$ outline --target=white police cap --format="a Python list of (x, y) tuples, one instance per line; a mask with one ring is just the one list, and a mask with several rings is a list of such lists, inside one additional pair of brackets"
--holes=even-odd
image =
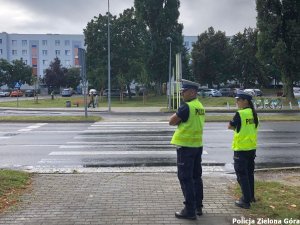
[(247, 99), (247, 100), (251, 101), (252, 99), (252, 95), (249, 93), (242, 90), (237, 90), (237, 93), (235, 98)]
[(198, 90), (198, 89), (200, 85), (199, 83), (198, 85), (198, 83), (183, 79), (181, 79), (182, 84), (181, 91), (188, 89), (194, 89)]

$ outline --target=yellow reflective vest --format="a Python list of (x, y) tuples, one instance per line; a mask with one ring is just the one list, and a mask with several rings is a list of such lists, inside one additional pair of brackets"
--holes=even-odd
[(189, 116), (187, 121), (185, 122), (181, 122), (178, 126), (174, 133), (172, 138), (171, 143), (177, 146), (186, 147), (202, 147), (203, 145), (202, 139), (204, 123), (205, 121), (205, 110), (203, 106), (198, 99), (195, 99), (189, 102), (186, 102), (189, 108)]
[(251, 108), (244, 108), (246, 109), (238, 110), (241, 120), (241, 127), (239, 132), (238, 133), (235, 129), (232, 145), (232, 149), (235, 151), (248, 151), (256, 149), (257, 145), (257, 128), (255, 125), (253, 114)]

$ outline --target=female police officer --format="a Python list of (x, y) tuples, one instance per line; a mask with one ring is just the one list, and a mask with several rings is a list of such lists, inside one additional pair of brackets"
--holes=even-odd
[(170, 117), (169, 124), (172, 125), (178, 125), (178, 126), (172, 138), (171, 143), (177, 146), (177, 160), (178, 176), (185, 201), (185, 208), (179, 212), (175, 212), (175, 216), (178, 218), (195, 220), (197, 215), (202, 215), (203, 186), (202, 179), (202, 174), (201, 159), (203, 146), (202, 143), (202, 136), (204, 123), (205, 111), (197, 96), (198, 84), (187, 80), (182, 80), (182, 87), (181, 92), (184, 103), (179, 108), (177, 112)]
[(255, 165), (254, 160), (256, 155), (257, 139), (257, 132), (259, 121), (255, 110), (252, 101), (252, 96), (247, 93), (242, 91), (238, 91), (236, 96), (237, 104), (239, 109), (236, 113), (232, 121), (229, 122), (228, 129), (234, 130), (234, 135), (233, 139), (232, 148), (234, 152), (234, 168), (237, 176), (237, 180), (241, 188), (242, 196), (239, 200), (235, 202), (235, 205), (239, 207), (249, 209), (250, 207), (250, 202), (255, 201), (254, 192), (254, 169)]

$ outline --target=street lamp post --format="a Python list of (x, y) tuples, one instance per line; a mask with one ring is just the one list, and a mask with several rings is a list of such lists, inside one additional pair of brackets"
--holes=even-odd
[(108, 111), (111, 112), (111, 74), (110, 57), (110, 17), (109, 4), (109, 0), (108, 1)]
[(171, 37), (167, 37), (167, 41), (169, 42), (169, 85), (168, 96), (169, 94), (168, 99), (168, 110), (171, 110), (171, 57), (172, 49), (171, 51), (172, 45), (171, 46), (172, 42), (172, 38)]

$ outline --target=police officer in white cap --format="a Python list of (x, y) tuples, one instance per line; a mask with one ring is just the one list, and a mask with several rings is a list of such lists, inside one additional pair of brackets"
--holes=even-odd
[(257, 134), (259, 122), (258, 117), (252, 102), (252, 95), (243, 91), (239, 90), (236, 96), (236, 101), (239, 108), (234, 117), (229, 123), (228, 128), (234, 130), (234, 135), (232, 144), (232, 148), (234, 152), (234, 167), (239, 185), (240, 185), (242, 193), (242, 197), (237, 201), (236, 200), (235, 205), (242, 208), (249, 209), (251, 202), (255, 202), (254, 183), (254, 173), (256, 152), (257, 142)]
[(196, 214), (200, 216), (202, 215), (203, 188), (202, 175), (202, 169), (201, 165), (203, 148), (202, 137), (205, 118), (205, 112), (204, 108), (198, 99), (197, 94), (199, 84), (186, 80), (182, 80), (181, 94), (184, 102), (179, 108), (176, 113), (171, 116), (169, 122), (170, 125), (177, 125), (177, 127), (170, 143), (177, 146), (177, 162), (178, 176), (185, 201), (184, 202), (185, 207), (180, 211), (175, 213), (176, 218), (189, 219), (193, 220), (196, 219)]

